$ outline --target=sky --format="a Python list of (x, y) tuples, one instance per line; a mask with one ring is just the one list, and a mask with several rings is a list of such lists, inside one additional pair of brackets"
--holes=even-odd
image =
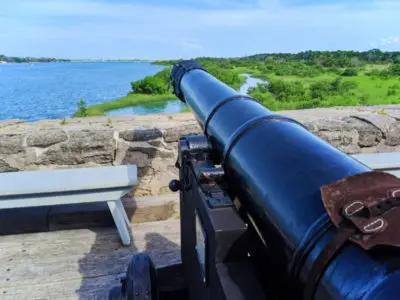
[(79, 59), (164, 59), (193, 58), (202, 56), (225, 57), (236, 57), (260, 53), (295, 52), (310, 50), (356, 50), (361, 51), (378, 48), (384, 51), (400, 51), (400, 0), (143, 0), (2, 0), (0, 4), (0, 54), (15, 56), (49, 57)]

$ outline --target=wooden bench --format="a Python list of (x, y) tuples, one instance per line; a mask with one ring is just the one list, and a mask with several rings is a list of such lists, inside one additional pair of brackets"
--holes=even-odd
[(400, 178), (400, 152), (391, 152), (389, 153), (380, 153), (362, 154), (358, 154), (350, 155), (354, 158), (370, 168), (376, 170), (384, 171), (385, 172), (390, 173)]
[(131, 242), (130, 233), (130, 221), (127, 216), (125, 210), (121, 201), (121, 197), (132, 189), (137, 183), (137, 167), (134, 165), (125, 165), (121, 166), (67, 169), (11, 172), (0, 173), (0, 209), (31, 207), (98, 202), (107, 202), (108, 206), (113, 218), (123, 244), (128, 246)]

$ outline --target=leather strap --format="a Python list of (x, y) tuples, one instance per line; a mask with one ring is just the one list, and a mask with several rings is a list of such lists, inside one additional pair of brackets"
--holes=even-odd
[(379, 245), (400, 247), (400, 237), (398, 233), (400, 222), (400, 179), (393, 175), (385, 172), (375, 171), (370, 171), (343, 178), (333, 183), (321, 187), (321, 197), (325, 208), (329, 217), (333, 224), (337, 228), (337, 232), (333, 237), (325, 246), (312, 265), (307, 277), (303, 294), (304, 300), (309, 300), (313, 299), (318, 284), (323, 273), (341, 248), (348, 242), (356, 244), (365, 250), (372, 248)]

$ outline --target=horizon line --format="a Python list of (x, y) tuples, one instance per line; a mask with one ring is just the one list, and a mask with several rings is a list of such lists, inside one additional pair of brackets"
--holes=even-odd
[(152, 59), (148, 58), (70, 58), (62, 57), (40, 56), (12, 56), (4, 54), (0, 54), (0, 56), (8, 57), (9, 58), (14, 57), (26, 59), (55, 59), (59, 60), (80, 61), (145, 61), (149, 62), (158, 61), (181, 60), (188, 60), (198, 58), (213, 58), (232, 59), (248, 57), (257, 55), (270, 54), (297, 54), (307, 52), (339, 52), (337, 51), (346, 52), (359, 52), (359, 53), (372, 51), (374, 50), (378, 50), (383, 53), (391, 53), (400, 52), (400, 51), (388, 51), (382, 50), (378, 48), (372, 48), (368, 50), (343, 50), (339, 49), (335, 50), (307, 50), (288, 52), (259, 52), (252, 54), (247, 54), (240, 56), (201, 56), (186, 58), (181, 57), (179, 58), (156, 58)]

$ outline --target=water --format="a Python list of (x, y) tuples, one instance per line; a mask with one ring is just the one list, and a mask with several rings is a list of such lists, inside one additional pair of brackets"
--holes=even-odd
[(258, 82), (259, 83), (262, 84), (268, 82), (257, 78), (250, 77), (252, 76), (248, 74), (239, 74), (246, 77), (247, 78), (246, 83), (241, 86), (239, 92), (245, 94), (247, 94), (249, 88), (252, 87), (257, 87)]
[[(72, 116), (77, 109), (76, 102), (80, 99), (85, 100), (88, 106), (123, 97), (131, 90), (131, 82), (156, 73), (165, 67), (143, 62), (130, 62), (126, 63), (110, 62), (91, 62), (89, 63), (47, 63), (25, 64), (8, 64), (0, 65), (0, 119), (21, 119), (29, 121), (34, 121), (42, 119), (58, 119)], [(163, 112), (172, 113), (178, 113), (187, 107), (179, 100), (172, 100), (161, 103), (152, 103), (113, 110), (106, 113), (108, 115), (134, 114), (139, 115), (159, 113)], [(239, 92), (246, 94), (249, 87), (254, 87), (265, 81), (252, 77), (248, 74), (240, 74), (247, 77), (246, 83), (241, 86)]]
[(161, 103), (152, 103), (144, 105), (140, 105), (113, 110), (105, 113), (107, 115), (132, 115), (130, 114), (140, 115), (160, 113), (164, 112), (169, 113), (178, 113), (182, 111), (182, 110), (186, 108), (186, 104), (179, 100), (171, 100)]
[(69, 117), (77, 110), (76, 102), (82, 99), (86, 101), (87, 105), (93, 105), (125, 96), (131, 89), (131, 82), (156, 73), (165, 67), (143, 62), (90, 62), (84, 63), (72, 62), (69, 63), (0, 64), (0, 119), (20, 119), (31, 121), (42, 119), (51, 119)]

